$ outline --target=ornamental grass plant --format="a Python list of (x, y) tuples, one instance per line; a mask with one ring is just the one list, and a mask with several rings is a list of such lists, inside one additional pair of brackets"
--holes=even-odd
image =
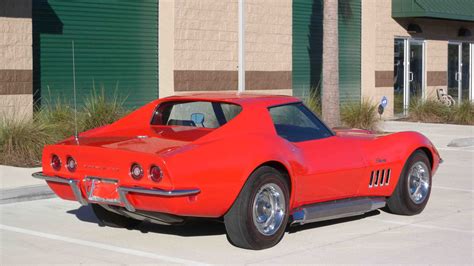
[(363, 99), (362, 102), (354, 102), (346, 104), (341, 106), (341, 120), (344, 126), (354, 128), (376, 131), (378, 130), (378, 123), (381, 121), (377, 112), (377, 105), (373, 104), (369, 100)]
[[(32, 117), (23, 116), (14, 118), (11, 114), (0, 113), (0, 165), (6, 165), (28, 167), (39, 166), (41, 163), (41, 156), (44, 145), (52, 144), (72, 136), (75, 131), (74, 106), (64, 100), (58, 98), (53, 100), (49, 99), (43, 99), (43, 105), (35, 110)], [(130, 111), (124, 107), (125, 97), (121, 97), (115, 92), (108, 96), (103, 88), (98, 92), (94, 89), (90, 95), (85, 98), (84, 105), (77, 110), (77, 123), (79, 132), (106, 125), (112, 123), (127, 114)]]
[(434, 123), (445, 123), (467, 125), (474, 125), (474, 103), (468, 101), (464, 101), (454, 106), (449, 107), (433, 99), (423, 100), (419, 100), (411, 103), (409, 111), (409, 115), (407, 119), (411, 121)]

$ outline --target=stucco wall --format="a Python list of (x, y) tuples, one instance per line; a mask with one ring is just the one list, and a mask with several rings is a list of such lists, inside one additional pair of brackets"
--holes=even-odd
[(27, 1), (20, 0), (16, 1), (12, 0), (2, 0), (0, 7), (0, 108), (0, 115), (14, 116), (18, 118), (25, 117), (31, 117), (33, 108), (32, 85), (32, 31), (31, 8), (31, 0)]
[[(199, 0), (193, 1), (179, 0), (174, 2), (174, 49), (173, 92), (237, 90), (238, 52), (238, 1), (232, 0), (213, 1), (209, 0)], [(252, 91), (278, 92), (291, 95), (292, 9), (292, 0), (247, 0), (245, 8), (246, 16), (245, 42), (246, 76), (246, 89)], [(160, 9), (160, 18), (164, 11)], [(160, 62), (160, 69), (164, 66)]]

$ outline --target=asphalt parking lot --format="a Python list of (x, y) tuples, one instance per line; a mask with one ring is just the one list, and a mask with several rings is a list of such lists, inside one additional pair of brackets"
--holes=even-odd
[[(0, 205), (1, 264), (50, 264), (54, 263), (77, 264), (85, 263), (110, 264), (178, 263), (183, 264), (249, 264), (342, 263), (371, 264), (387, 263), (398, 264), (473, 264), (474, 225), (473, 212), (474, 147), (447, 147), (452, 138), (474, 137), (474, 127), (467, 127), (451, 134), (448, 126), (440, 130), (424, 126), (419, 129), (431, 138), (438, 147), (444, 162), (435, 177), (430, 201), (422, 214), (410, 217), (393, 215), (380, 211), (353, 218), (312, 224), (291, 228), (276, 247), (261, 251), (242, 250), (231, 245), (226, 239), (224, 224), (205, 222), (176, 227), (143, 224), (134, 230), (100, 227), (90, 208), (81, 206), (77, 203), (56, 198), (10, 203)], [(413, 129), (413, 123), (391, 124), (385, 129)]]

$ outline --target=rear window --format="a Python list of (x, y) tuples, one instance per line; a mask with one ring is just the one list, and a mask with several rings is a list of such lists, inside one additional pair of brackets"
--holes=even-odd
[(238, 105), (227, 103), (203, 101), (189, 101), (185, 102), (165, 102), (156, 108), (151, 124), (154, 125), (159, 125), (182, 126), (208, 128), (217, 128), (223, 125), (238, 115), (241, 111), (241, 107)]

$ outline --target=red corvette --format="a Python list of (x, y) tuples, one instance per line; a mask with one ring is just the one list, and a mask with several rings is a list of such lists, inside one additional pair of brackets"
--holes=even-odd
[(391, 213), (406, 215), (418, 214), (424, 209), (430, 196), (432, 177), (441, 161), (438, 151), (427, 138), (417, 132), (405, 132), (383, 135), (378, 135), (362, 130), (331, 130), (295, 97), (236, 94), (196, 94), (188, 96), (175, 96), (153, 101), (113, 124), (88, 131), (54, 145), (46, 146), (43, 152), (43, 171), (32, 176), (46, 180), (51, 188), (60, 198), (77, 201), (84, 205), (90, 205), (98, 218), (104, 225), (130, 227), (144, 220), (165, 224), (180, 224), (193, 217), (223, 219), (229, 239), (236, 246), (249, 249), (262, 249), (274, 246), (282, 239), (287, 224), (301, 224), (362, 214), (383, 207)]

